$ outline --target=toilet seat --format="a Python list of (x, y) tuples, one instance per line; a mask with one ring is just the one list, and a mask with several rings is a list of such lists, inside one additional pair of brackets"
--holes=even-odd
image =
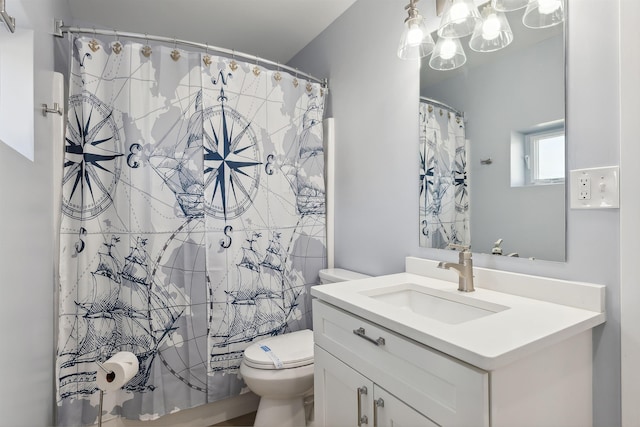
[(244, 362), (247, 366), (258, 369), (271, 370), (276, 370), (276, 361), (280, 360), (283, 369), (295, 368), (308, 365), (313, 364), (313, 331), (305, 329), (303, 330), (267, 338), (254, 343), (245, 349), (244, 356)]

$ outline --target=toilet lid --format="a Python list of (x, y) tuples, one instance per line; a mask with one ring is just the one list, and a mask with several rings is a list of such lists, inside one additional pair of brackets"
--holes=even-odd
[(244, 353), (244, 361), (247, 366), (259, 369), (278, 369), (299, 367), (308, 365), (313, 363), (313, 331), (306, 329), (304, 330), (284, 334), (264, 339), (254, 343), (247, 348)]

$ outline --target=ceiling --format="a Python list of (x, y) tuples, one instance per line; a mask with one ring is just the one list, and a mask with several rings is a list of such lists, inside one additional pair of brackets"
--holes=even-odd
[(285, 64), (357, 0), (108, 0), (68, 0), (74, 22), (65, 24), (92, 28), (109, 29), (183, 39), (235, 50)]

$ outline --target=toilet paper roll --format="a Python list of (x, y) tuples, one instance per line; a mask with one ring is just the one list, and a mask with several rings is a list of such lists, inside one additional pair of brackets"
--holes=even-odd
[(139, 363), (137, 357), (132, 352), (118, 352), (101, 365), (104, 369), (97, 366), (97, 377), (96, 381), (98, 389), (105, 391), (111, 391), (120, 389), (130, 381), (136, 374), (139, 368)]

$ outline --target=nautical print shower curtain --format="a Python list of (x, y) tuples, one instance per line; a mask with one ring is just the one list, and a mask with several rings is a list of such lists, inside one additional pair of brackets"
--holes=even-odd
[(277, 70), (272, 71), (233, 59), (145, 43), (97, 40), (92, 37), (73, 38), (64, 164), (59, 303), (59, 336), (57, 352), (58, 422), (63, 425), (95, 424), (98, 413), (99, 392), (96, 387), (97, 361), (104, 361), (119, 350), (136, 353), (141, 370), (123, 390), (104, 393), (104, 420), (117, 415), (145, 420), (246, 392), (238, 371), (244, 348), (258, 338), (311, 327), (309, 285), (316, 283), (318, 270), (326, 265), (324, 172), (322, 122), (325, 93), (322, 87)]
[(465, 138), (464, 122), (461, 117), (452, 112), (437, 106), (421, 101), (419, 105), (420, 141), (420, 199), (420, 245), (424, 247), (446, 249), (451, 244), (470, 245), (470, 218), (467, 159), (468, 151), (468, 142)]

